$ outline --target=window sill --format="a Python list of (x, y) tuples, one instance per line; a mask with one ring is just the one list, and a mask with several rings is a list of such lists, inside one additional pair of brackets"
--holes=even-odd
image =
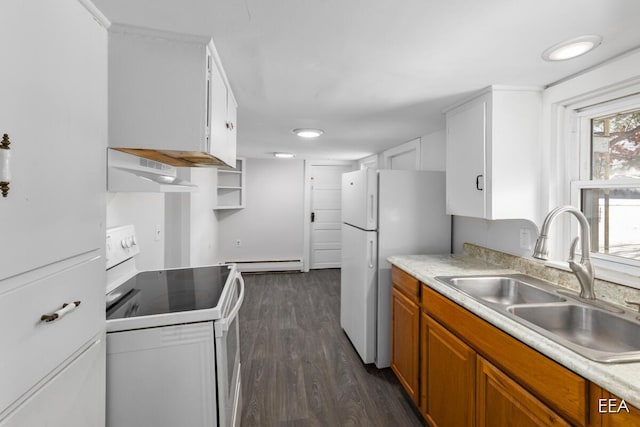
[[(637, 289), (640, 289), (640, 277), (627, 273), (605, 268), (597, 265), (597, 260), (592, 260), (594, 263), (594, 267), (596, 279), (602, 280), (621, 285)], [(548, 267), (564, 271), (571, 272), (567, 262), (551, 261), (546, 261), (544, 265)]]

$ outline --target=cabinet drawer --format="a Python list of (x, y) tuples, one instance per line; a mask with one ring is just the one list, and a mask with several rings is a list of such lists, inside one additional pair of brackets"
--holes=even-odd
[(397, 267), (392, 266), (392, 284), (397, 288), (404, 292), (413, 302), (418, 302), (419, 298), (419, 292), (420, 288), (418, 280)]
[[(0, 334), (3, 338), (3, 352), (0, 365), (0, 384), (10, 384), (12, 387), (0, 387), (0, 412), (17, 399), (74, 353), (104, 328), (105, 322), (104, 295), (105, 286), (104, 277), (104, 258), (96, 256), (88, 256), (72, 265), (68, 265), (56, 271), (52, 269), (36, 279), (26, 279), (22, 285), (0, 295), (0, 311), (4, 320), (0, 323)], [(62, 308), (63, 303), (71, 303), (75, 301), (82, 301), (75, 310), (51, 322), (41, 322), (41, 315), (52, 313)]]
[(428, 287), (423, 285), (422, 291), (425, 310), (475, 349), (479, 353), (517, 381), (533, 394), (567, 419), (578, 425), (585, 425), (587, 418), (587, 404), (588, 382), (584, 379), (533, 349), (502, 331)]
[(60, 372), (54, 376), (4, 419), (0, 423), (0, 427), (50, 426), (79, 427), (104, 427), (105, 413), (104, 401), (105, 397), (105, 342), (102, 335), (89, 347)]

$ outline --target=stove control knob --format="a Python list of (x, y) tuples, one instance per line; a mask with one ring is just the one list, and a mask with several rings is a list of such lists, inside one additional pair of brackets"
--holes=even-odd
[(137, 245), (137, 241), (135, 237), (136, 236), (132, 236), (131, 238), (132, 244), (133, 246)]
[(127, 247), (127, 243), (125, 239), (121, 240), (121, 246), (122, 248), (126, 248)]

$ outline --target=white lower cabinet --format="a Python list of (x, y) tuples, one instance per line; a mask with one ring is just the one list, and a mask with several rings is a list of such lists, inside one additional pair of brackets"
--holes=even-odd
[(0, 427), (32, 427), (36, 426), (57, 427), (95, 427), (104, 426), (105, 414), (105, 343), (104, 334), (100, 334), (91, 344), (60, 371), (55, 374), (22, 403), (7, 415), (0, 423)]

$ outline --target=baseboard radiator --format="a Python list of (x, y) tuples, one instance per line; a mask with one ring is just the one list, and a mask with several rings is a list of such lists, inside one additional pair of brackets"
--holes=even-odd
[(269, 260), (247, 261), (226, 261), (229, 263), (236, 263), (239, 271), (248, 273), (253, 272), (268, 272), (303, 271), (303, 259), (298, 259), (296, 260)]

